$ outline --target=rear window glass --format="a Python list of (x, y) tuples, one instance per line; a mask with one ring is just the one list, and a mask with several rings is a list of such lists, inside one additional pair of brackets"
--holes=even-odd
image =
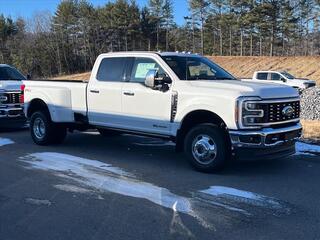
[(257, 79), (262, 80), (267, 80), (268, 78), (268, 73), (258, 73), (257, 75)]
[(11, 67), (0, 67), (0, 80), (25, 80), (25, 77), (15, 69)]
[(101, 61), (97, 75), (97, 80), (102, 81), (109, 81), (118, 82), (123, 81), (123, 77), (126, 60), (126, 58), (122, 57), (124, 58), (105, 58)]

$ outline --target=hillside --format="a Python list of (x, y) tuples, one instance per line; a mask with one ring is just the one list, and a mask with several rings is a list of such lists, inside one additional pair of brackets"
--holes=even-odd
[[(235, 76), (241, 78), (248, 78), (252, 77), (253, 72), (259, 70), (285, 70), (289, 72), (298, 77), (304, 77), (316, 80), (319, 85), (320, 83), (320, 57), (243, 57), (233, 56), (229, 57), (225, 56), (214, 56), (210, 58), (215, 62), (230, 72)], [(53, 79), (56, 79), (85, 80), (89, 79), (90, 73), (86, 73), (75, 74), (66, 76), (60, 76)]]
[(312, 79), (317, 81), (318, 84), (320, 84), (320, 57), (256, 57), (235, 57), (215, 56), (210, 58), (217, 63), (237, 77), (242, 78), (248, 78), (252, 77), (253, 72), (259, 70), (285, 70), (289, 72), (297, 77), (303, 77)]

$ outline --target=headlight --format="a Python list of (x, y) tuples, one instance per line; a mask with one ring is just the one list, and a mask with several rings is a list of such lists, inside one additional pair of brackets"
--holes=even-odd
[(238, 114), (237, 119), (238, 117), (237, 122), (240, 128), (258, 128), (261, 123), (263, 123), (264, 119), (264, 113), (265, 115), (264, 109), (262, 104), (259, 104), (259, 101), (261, 101), (261, 99), (257, 97), (251, 97), (249, 98), (242, 98), (238, 99), (237, 114)]

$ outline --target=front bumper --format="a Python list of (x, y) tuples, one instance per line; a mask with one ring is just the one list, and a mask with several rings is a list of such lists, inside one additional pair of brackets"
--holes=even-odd
[(12, 128), (21, 127), (25, 126), (26, 122), (26, 118), (23, 111), (23, 107), (21, 106), (13, 106), (11, 107), (0, 107), (0, 128)]
[(259, 130), (249, 131), (243, 131), (239, 130), (235, 131), (231, 130), (230, 135), (232, 145), (236, 158), (247, 159), (255, 159), (259, 158), (268, 159), (285, 157), (291, 155), (295, 153), (295, 144), (296, 140), (300, 138), (302, 133), (302, 127), (300, 123), (298, 123), (292, 126), (280, 128), (267, 128)]

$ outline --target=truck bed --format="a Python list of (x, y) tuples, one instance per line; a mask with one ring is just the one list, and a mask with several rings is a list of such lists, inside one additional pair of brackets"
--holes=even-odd
[(25, 91), (29, 93), (26, 94), (25, 101), (26, 106), (30, 104), (30, 100), (40, 99), (46, 103), (50, 111), (51, 115), (52, 121), (57, 122), (76, 122), (74, 117), (75, 113), (86, 115), (87, 113), (87, 95), (86, 97), (87, 82), (82, 81), (68, 80), (52, 80), (46, 79), (42, 80), (40, 79), (38, 80), (27, 80), (22, 82), (25, 84)]

